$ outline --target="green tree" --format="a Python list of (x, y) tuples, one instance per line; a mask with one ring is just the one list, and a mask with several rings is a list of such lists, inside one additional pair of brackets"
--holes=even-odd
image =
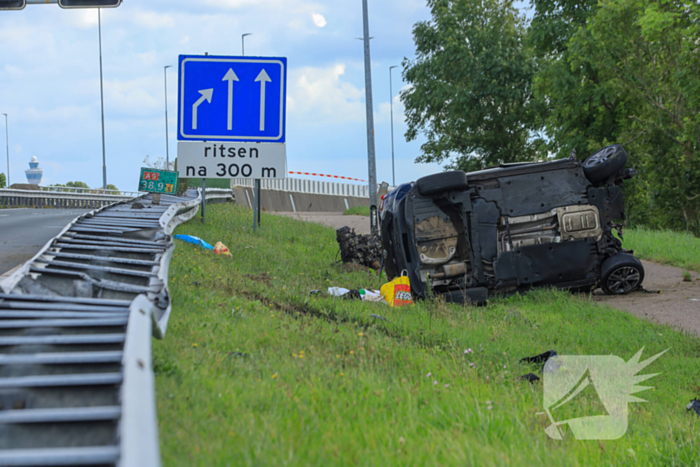
[(535, 75), (533, 87), (538, 101), (547, 107), (542, 122), (547, 135), (548, 150), (557, 157), (566, 157), (573, 148), (582, 156), (594, 152), (608, 142), (617, 142), (621, 131), (620, 116), (625, 114), (625, 99), (602, 77), (600, 67), (582, 55), (573, 56), (569, 47), (573, 37), (596, 46), (586, 26), (590, 18), (595, 15), (598, 8), (598, 0), (533, 0), (534, 14), (529, 28), (527, 42), (532, 46), (538, 62), (538, 69)]
[(698, 153), (700, 133), (700, 8), (697, 3), (672, 0), (605, 0), (599, 1), (535, 0), (535, 13), (527, 39), (537, 53), (540, 66), (534, 80), (537, 97), (548, 105), (546, 123), (547, 133), (550, 138), (550, 150), (562, 155), (574, 148), (586, 155), (609, 143), (617, 142), (626, 147), (630, 156), (630, 165), (636, 167), (641, 174), (625, 187), (631, 221), (656, 227), (686, 229), (700, 236), (700, 157)]
[(6, 179), (6, 175), (4, 173), (0, 173), (0, 188), (5, 188), (7, 183)]
[[(630, 104), (622, 126), (621, 139), (627, 140), (652, 190), (646, 194), (654, 223), (660, 226), (686, 229), (700, 235), (700, 153), (700, 100), (697, 95), (700, 90), (699, 61), (700, 45), (698, 31), (700, 6), (696, 3), (662, 0), (608, 0), (603, 3), (587, 27), (596, 47), (574, 38), (570, 47), (573, 54), (583, 56), (605, 70), (605, 77), (620, 94), (625, 96)], [(605, 28), (606, 24), (615, 24), (616, 28)]]
[(69, 181), (71, 182), (67, 182), (66, 185), (67, 187), (76, 188), (90, 188), (85, 182), (79, 181)]
[(427, 140), (422, 146), (422, 153), (417, 162), (450, 162), (450, 167), (470, 171), (501, 163), (530, 160), (543, 156), (542, 141), (538, 136), (538, 117), (541, 107), (533, 98), (532, 82), (536, 64), (529, 47), (525, 47), (526, 23), (509, 0), (427, 0), (432, 16), (432, 20), (416, 23), (413, 32), (416, 49), (416, 59), (403, 61), (403, 77), (410, 87), (401, 93), (408, 125), (406, 136), (409, 141), (416, 139), (419, 134), (424, 134)]

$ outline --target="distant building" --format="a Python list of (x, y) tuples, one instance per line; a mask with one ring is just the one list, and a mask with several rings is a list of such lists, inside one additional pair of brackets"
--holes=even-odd
[(25, 172), (28, 183), (34, 185), (40, 185), (42, 179), (43, 173), (43, 169), (39, 168), (39, 163), (37, 157), (34, 155), (29, 163), (30, 169), (26, 170)]

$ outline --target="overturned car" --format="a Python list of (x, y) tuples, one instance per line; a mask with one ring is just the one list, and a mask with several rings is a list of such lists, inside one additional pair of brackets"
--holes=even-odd
[(472, 173), (457, 171), (438, 173), (398, 187), (384, 197), (380, 210), (380, 220), (384, 265), (389, 278), (408, 274), (414, 296), (424, 298), (430, 294), (441, 295), (448, 301), (484, 303), (489, 295), (500, 293), (506, 294), (543, 286), (589, 291), (599, 286), (608, 294), (626, 294), (640, 287), (644, 278), (644, 268), (637, 258), (622, 248), (622, 242), (612, 233), (616, 229), (620, 237), (625, 216), (621, 183), (636, 174), (635, 169), (625, 168), (628, 156), (621, 145), (614, 145), (603, 148), (580, 163), (575, 157), (547, 162), (507, 164)]

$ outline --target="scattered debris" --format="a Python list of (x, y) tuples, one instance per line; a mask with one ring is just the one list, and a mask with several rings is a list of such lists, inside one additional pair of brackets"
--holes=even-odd
[(696, 399), (694, 399), (686, 406), (686, 410), (690, 411), (691, 410), (695, 411), (696, 415), (700, 415), (700, 400)]
[[(328, 287), (328, 293), (329, 295), (346, 299), (360, 299), (364, 301), (383, 302), (384, 298), (379, 291), (368, 289), (348, 289), (340, 287)], [(311, 291), (311, 294), (320, 293), (320, 291)]]
[(379, 319), (385, 321), (387, 321), (386, 318), (383, 317), (379, 315), (375, 314), (370, 314), (371, 319), (372, 318)]
[(376, 290), (366, 289), (360, 289), (359, 292), (363, 301), (379, 302), (383, 302), (384, 298), (380, 291)]
[(413, 300), (411, 292), (410, 282), (408, 276), (404, 276), (397, 277), (381, 287), (381, 294), (388, 303), (392, 306), (404, 306), (413, 304)]
[(131, 209), (144, 209), (144, 205), (140, 202), (139, 203), (138, 201), (131, 204)]
[(221, 242), (217, 242), (214, 247), (214, 252), (217, 254), (223, 255), (225, 256), (232, 257), (232, 255), (227, 247)]
[(241, 352), (227, 352), (227, 357), (242, 358), (246, 358), (250, 357), (250, 354), (245, 353)]
[(355, 289), (352, 289), (342, 296), (342, 298), (347, 300), (362, 299), (362, 295), (361, 295), (359, 290)]
[(381, 266), (381, 254), (382, 250), (380, 237), (376, 234), (372, 235), (368, 235), (356, 234), (354, 230), (346, 226), (336, 230), (337, 239), (340, 249), (342, 263), (352, 263), (362, 265), (378, 271)]
[(557, 352), (554, 350), (550, 350), (531, 357), (527, 357), (523, 358), (518, 362), (522, 363), (526, 363), (545, 364), (550, 358), (558, 356)]
[(206, 249), (214, 250), (214, 247), (206, 242), (200, 238), (195, 236), (185, 235), (181, 235), (179, 234), (174, 236), (174, 238), (180, 240), (197, 245), (201, 246)]
[(351, 290), (340, 287), (329, 287), (327, 293), (332, 296), (342, 296), (350, 291)]
[(532, 383), (541, 379), (536, 375), (532, 373), (529, 373), (520, 377), (523, 379), (531, 383)]

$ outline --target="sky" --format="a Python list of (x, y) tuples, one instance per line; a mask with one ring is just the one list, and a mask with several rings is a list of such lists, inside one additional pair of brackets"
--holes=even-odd
[[(176, 65), (180, 54), (241, 55), (241, 34), (252, 33), (245, 40), (245, 55), (284, 57), (288, 58), (287, 139), (287, 166), (290, 171), (316, 172), (368, 180), (363, 44), (362, 40), (362, 0), (125, 0), (119, 8), (102, 10), (102, 30), (107, 181), (123, 190), (136, 190), (140, 170), (147, 155), (152, 161), (166, 155), (164, 65)], [(52, 4), (27, 6), (23, 11), (0, 11), (0, 113), (8, 113), (11, 183), (27, 182), (24, 173), (32, 156), (37, 156), (44, 171), (43, 185), (79, 180), (94, 188), (102, 185), (102, 153), (98, 29), (98, 15), (95, 9), (66, 10)], [(415, 55), (411, 29), (416, 22), (429, 19), (429, 11), (424, 0), (369, 0), (373, 92), (378, 181), (391, 182), (391, 144), (389, 67)], [(403, 108), (397, 93), (404, 87), (399, 68), (393, 70), (396, 183), (402, 183), (442, 170), (437, 164), (415, 164), (423, 140), (406, 142)], [(171, 161), (177, 153), (177, 65), (167, 71), (169, 144)], [(6, 172), (4, 144), (0, 149), (0, 172)], [(0, 132), (0, 143), (5, 143), (4, 132)]]

